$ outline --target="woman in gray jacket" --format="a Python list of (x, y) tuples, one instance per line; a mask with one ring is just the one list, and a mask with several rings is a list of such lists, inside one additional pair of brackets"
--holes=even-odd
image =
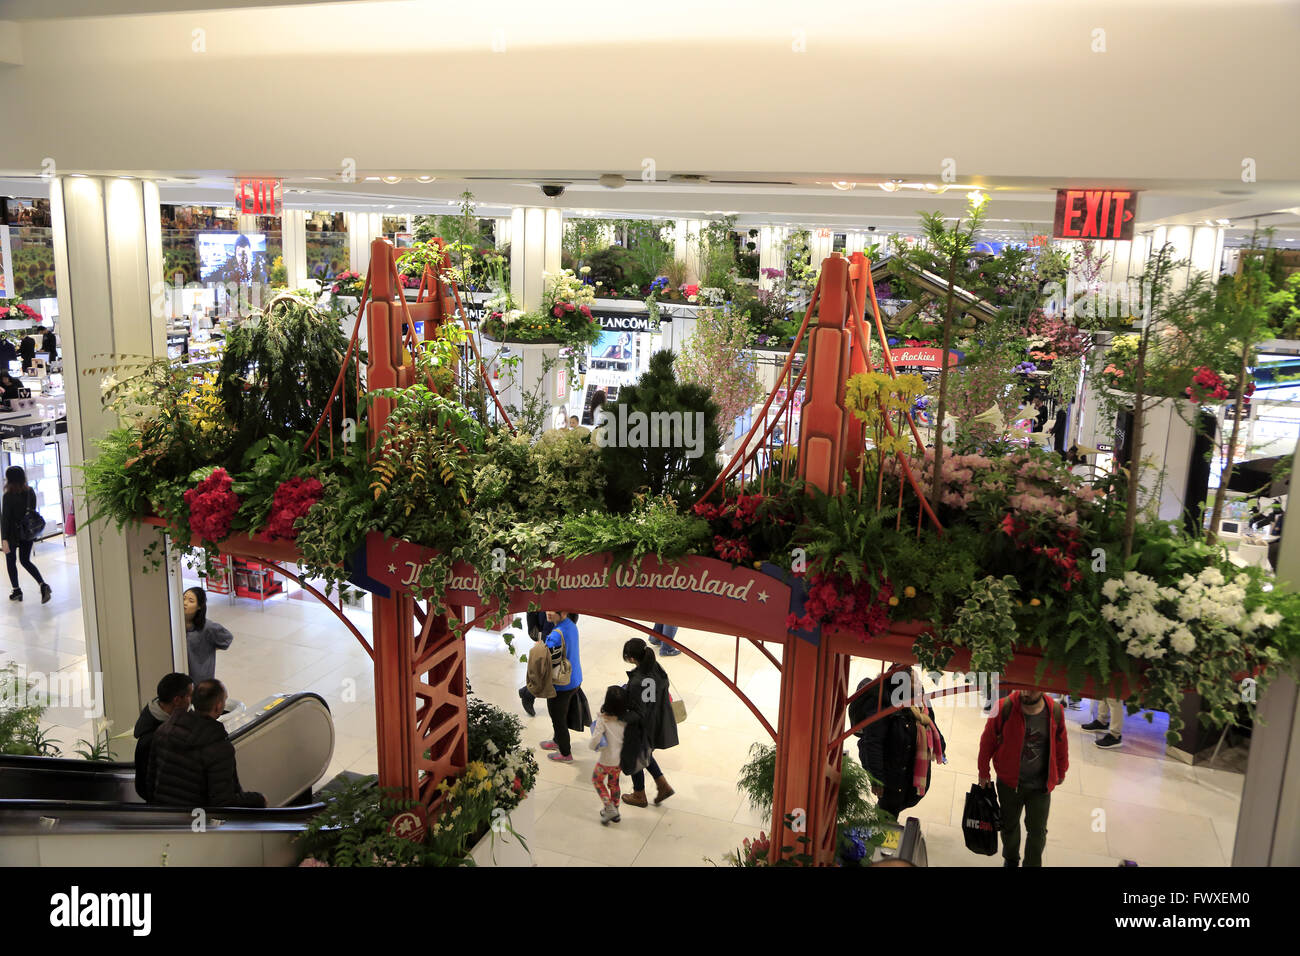
[(191, 587), (185, 591), (183, 601), (186, 626), (186, 635), (188, 654), (188, 672), (195, 686), (203, 681), (215, 678), (215, 657), (217, 649), (227, 649), (231, 644), (234, 636), (225, 627), (206, 618), (207, 601), (205, 590), (199, 587)]

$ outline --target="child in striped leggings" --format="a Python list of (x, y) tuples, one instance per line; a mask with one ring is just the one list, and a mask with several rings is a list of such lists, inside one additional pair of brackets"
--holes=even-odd
[(589, 744), (590, 748), (599, 751), (598, 759), (592, 775), (592, 782), (602, 802), (600, 820), (603, 825), (622, 820), (619, 813), (620, 793), (621, 755), (625, 724), (623, 718), (626, 711), (626, 692), (621, 686), (609, 686), (597, 719), (593, 723), (592, 734)]

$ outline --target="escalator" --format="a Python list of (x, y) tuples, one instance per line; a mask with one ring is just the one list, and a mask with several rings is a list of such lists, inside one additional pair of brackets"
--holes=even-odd
[(222, 717), (235, 748), (241, 788), (266, 795), (267, 809), (211, 808), (206, 810), (145, 804), (135, 791), (134, 763), (0, 755), (0, 866), (290, 865), (297, 857), (291, 841), (323, 806), (313, 789), (328, 770), (334, 751), (334, 725), (326, 702), (313, 692), (270, 696), (251, 708), (234, 710)]

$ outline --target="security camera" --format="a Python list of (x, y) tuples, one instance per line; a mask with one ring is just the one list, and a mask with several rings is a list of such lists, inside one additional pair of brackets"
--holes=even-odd
[(876, 228), (873, 224), (872, 226), (868, 226), (867, 229), (870, 233), (876, 231)]
[(558, 198), (564, 194), (566, 186), (562, 184), (545, 183), (540, 185), (541, 190), (546, 197), (551, 198)]

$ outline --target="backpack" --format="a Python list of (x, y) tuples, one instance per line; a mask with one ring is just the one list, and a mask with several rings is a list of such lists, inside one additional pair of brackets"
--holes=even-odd
[(32, 542), (39, 539), (46, 525), (46, 521), (34, 507), (35, 496), (32, 492), (28, 497), (28, 506), (26, 511), (19, 521), (19, 534), (21, 542)]

